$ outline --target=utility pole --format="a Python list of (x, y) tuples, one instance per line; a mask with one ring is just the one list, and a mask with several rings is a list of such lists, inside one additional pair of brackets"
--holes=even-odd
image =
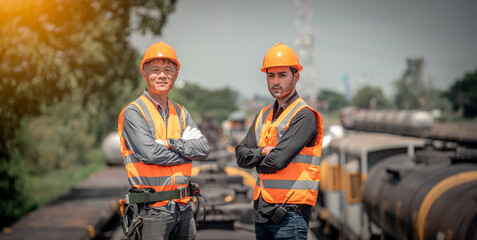
[(295, 10), (295, 19), (294, 23), (295, 29), (295, 48), (299, 58), (300, 62), (303, 67), (297, 86), (297, 89), (300, 95), (309, 105), (317, 110), (318, 104), (315, 85), (315, 79), (316, 77), (314, 67), (314, 42), (313, 19), (314, 14), (312, 4), (312, 0), (294, 0)]

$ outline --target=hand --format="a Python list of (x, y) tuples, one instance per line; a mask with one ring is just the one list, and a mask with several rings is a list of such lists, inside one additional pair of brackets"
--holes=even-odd
[(200, 131), (196, 128), (192, 128), (189, 126), (187, 126), (182, 136), (182, 138), (183, 140), (198, 139), (203, 136)]
[(264, 156), (268, 155), (273, 148), (274, 150), (274, 147), (270, 146), (266, 146), (262, 148), (261, 151), (261, 155)]

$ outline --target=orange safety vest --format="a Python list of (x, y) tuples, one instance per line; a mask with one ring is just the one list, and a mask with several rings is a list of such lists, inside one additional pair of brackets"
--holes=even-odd
[[(151, 132), (155, 139), (166, 139), (170, 138), (177, 139), (181, 138), (186, 125), (185, 120), (185, 113), (181, 105), (169, 100), (169, 110), (167, 128), (163, 119), (153, 103), (144, 96), (141, 96), (123, 109), (119, 116), (118, 127), (118, 131), (120, 138), (122, 155), (128, 174), (128, 180), (132, 187), (141, 188), (153, 188), (156, 192), (163, 191), (174, 190), (181, 186), (188, 186), (190, 180), (192, 168), (192, 162), (174, 166), (165, 166), (150, 164), (146, 164), (138, 159), (130, 148), (123, 136), (123, 117), (125, 109), (133, 105), (138, 108), (146, 121)], [(179, 203), (189, 203), (190, 197), (173, 200)], [(164, 206), (169, 201), (160, 201), (150, 206), (157, 207)]]
[(313, 147), (304, 147), (294, 159), (290, 163), (287, 167), (275, 173), (269, 174), (259, 174), (256, 183), (254, 191), (254, 199), (257, 200), (261, 196), (268, 203), (282, 203), (294, 192), (286, 204), (305, 204), (314, 206), (317, 200), (320, 175), (321, 143), (324, 132), (320, 114), (307, 105), (301, 98), (298, 98), (282, 112), (276, 121), (272, 122), (273, 112), (271, 105), (263, 108), (257, 117), (255, 128), (257, 143), (259, 147), (272, 146), (276, 146), (280, 140), (295, 115), (304, 108), (310, 109), (315, 115), (317, 120), (318, 134)]

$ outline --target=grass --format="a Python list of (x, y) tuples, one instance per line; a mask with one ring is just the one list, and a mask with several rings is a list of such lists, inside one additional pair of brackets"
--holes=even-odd
[(39, 207), (48, 203), (66, 193), (76, 185), (94, 173), (105, 167), (105, 161), (92, 161), (90, 164), (81, 166), (73, 166), (67, 169), (51, 171), (44, 175), (40, 176), (27, 176), (25, 189), (30, 197), (30, 201), (35, 205)]

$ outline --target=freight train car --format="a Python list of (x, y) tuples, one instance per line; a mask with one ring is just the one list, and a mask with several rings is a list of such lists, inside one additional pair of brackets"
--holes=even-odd
[(344, 128), (351, 130), (367, 131), (372, 132), (381, 132), (393, 134), (398, 134), (412, 136), (420, 136), (429, 132), (434, 123), (434, 119), (430, 113), (426, 111), (416, 110), (373, 110), (349, 107), (341, 111), (341, 122)]
[[(374, 111), (358, 109), (345, 109), (342, 116), (342, 124), (349, 134), (331, 141), (329, 149), (330, 154), (324, 157), (321, 164), (320, 198), (314, 210), (324, 232), (334, 237), (344, 239), (370, 239), (374, 238), (389, 239), (477, 239), (477, 167), (476, 128), (467, 128), (464, 133), (459, 133), (454, 129), (450, 132), (437, 132), (433, 127), (433, 120), (428, 113), (420, 111)], [(369, 133), (374, 130), (381, 133)]]
[(329, 148), (330, 154), (321, 161), (321, 172), (320, 191), (322, 195), (315, 209), (324, 229), (329, 231), (331, 235), (338, 235), (350, 239), (367, 239), (371, 237), (371, 226), (363, 209), (361, 198), (363, 182), (366, 182), (368, 173), (378, 162), (389, 156), (400, 154), (404, 154), (410, 157), (414, 156), (415, 150), (424, 147), (424, 141), (419, 139), (383, 134), (377, 134), (364, 133), (360, 134), (353, 134), (340, 138), (332, 140)]
[(475, 152), (473, 157), (462, 151), (455, 153), (451, 151), (439, 152), (439, 154), (432, 150), (427, 149), (417, 152), (414, 158), (408, 156), (400, 155), (389, 157), (380, 162), (371, 170), (363, 187), (363, 204), (369, 219), (379, 227), (386, 238), (403, 239), (477, 239), (477, 164), (475, 164)]

